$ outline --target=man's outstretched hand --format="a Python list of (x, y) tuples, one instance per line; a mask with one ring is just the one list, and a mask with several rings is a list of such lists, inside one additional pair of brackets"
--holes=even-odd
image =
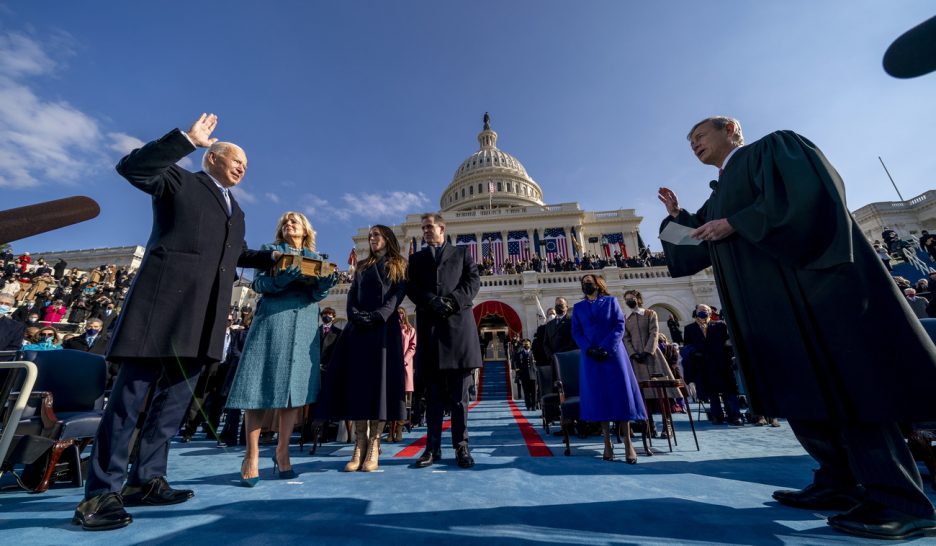
[(200, 117), (196, 120), (187, 132), (188, 136), (196, 147), (209, 147), (219, 140), (216, 138), (209, 137), (216, 127), (218, 118), (214, 113), (210, 114), (202, 113)]
[(658, 191), (658, 199), (664, 204), (669, 215), (674, 218), (678, 216), (681, 209), (680, 208), (676, 194), (670, 189), (662, 186)]

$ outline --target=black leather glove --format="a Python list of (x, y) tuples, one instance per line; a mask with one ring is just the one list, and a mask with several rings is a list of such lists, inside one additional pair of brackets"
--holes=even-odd
[(649, 353), (645, 352), (639, 352), (634, 355), (634, 359), (638, 362), (640, 363), (644, 363), (649, 359), (650, 355)]
[(375, 314), (371, 312), (358, 311), (353, 314), (351, 318), (352, 323), (358, 326), (367, 327), (373, 325), (375, 322), (373, 315)]
[(587, 350), (586, 354), (591, 358), (598, 361), (602, 361), (607, 359), (609, 355), (607, 351), (600, 347), (592, 347)]
[(443, 318), (447, 317), (454, 313), (454, 308), (445, 297), (437, 296), (430, 301), (430, 305), (434, 313)]

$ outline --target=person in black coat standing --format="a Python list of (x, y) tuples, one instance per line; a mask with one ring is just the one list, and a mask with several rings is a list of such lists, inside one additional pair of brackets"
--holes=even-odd
[[(225, 323), (237, 266), (269, 269), (279, 253), (250, 251), (246, 247), (244, 214), (229, 191), (243, 179), (247, 165), (246, 154), (237, 146), (211, 137), (218, 120), (214, 114), (202, 114), (186, 133), (177, 129), (123, 157), (116, 168), (131, 184), (152, 197), (153, 225), (146, 251), (115, 330), (107, 356), (121, 366), (94, 442), (84, 500), (78, 505), (72, 522), (90, 530), (118, 529), (133, 522), (123, 506), (176, 504), (190, 499), (194, 491), (172, 489), (165, 478), (170, 437), (176, 433), (190, 401), (192, 389), (205, 364), (222, 358)], [(176, 163), (199, 147), (209, 148), (202, 161), (203, 171), (191, 174)], [(131, 442), (140, 412), (145, 405), (148, 409), (138, 437), (137, 457), (128, 476)]]
[(81, 335), (65, 340), (62, 345), (64, 349), (71, 349), (78, 350), (95, 354), (104, 355), (109, 341), (109, 337), (103, 328), (102, 320), (97, 318), (88, 319), (85, 332)]
[(729, 334), (727, 326), (724, 322), (711, 320), (711, 308), (703, 303), (696, 306), (695, 321), (685, 327), (685, 346), (687, 374), (696, 385), (698, 396), (702, 399), (708, 399), (710, 406), (710, 419), (715, 424), (726, 423), (733, 426), (743, 426), (738, 396), (739, 392), (737, 381), (732, 363), (732, 350), (729, 344)]
[(445, 221), (438, 213), (426, 213), (421, 218), (422, 233), (429, 246), (410, 256), (407, 295), (416, 306), (418, 343), (415, 358), (415, 381), (426, 388), (428, 437), (426, 449), (415, 464), (418, 468), (428, 467), (441, 457), (441, 438), (443, 411), (446, 406), (451, 406), (451, 432), (458, 465), (463, 468), (470, 468), (475, 463), (468, 450), (467, 418), (468, 390), (472, 380), (472, 370), (482, 365), (477, 326), (472, 312), (473, 300), (480, 288), (480, 277), (476, 265), (465, 248), (445, 243)]

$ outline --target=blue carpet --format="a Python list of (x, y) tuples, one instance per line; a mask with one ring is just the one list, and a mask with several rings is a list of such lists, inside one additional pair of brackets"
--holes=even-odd
[[(12, 490), (0, 494), (0, 544), (20, 546), (56, 544), (250, 544), (411, 544), (415, 543), (504, 544), (541, 543), (568, 544), (702, 545), (719, 544), (833, 545), (870, 543), (838, 533), (825, 526), (825, 514), (780, 507), (769, 496), (777, 488), (799, 488), (810, 482), (813, 465), (787, 428), (754, 427), (730, 428), (697, 423), (701, 451), (696, 452), (685, 415), (677, 415), (678, 446), (670, 454), (664, 440), (654, 440), (654, 457), (641, 456), (638, 465), (601, 461), (601, 438), (573, 439), (573, 456), (563, 457), (561, 437), (543, 433), (537, 412), (523, 412), (556, 456), (532, 458), (506, 401), (507, 389), (503, 363), (487, 363), (481, 401), (470, 412), (469, 427), (476, 466), (466, 471), (455, 466), (452, 449), (444, 448), (442, 463), (426, 469), (409, 468), (415, 458), (396, 458), (392, 456), (423, 435), (426, 429), (415, 429), (399, 444), (385, 444), (378, 473), (341, 473), (351, 451), (350, 444), (325, 444), (314, 457), (293, 447), (293, 464), (300, 477), (291, 481), (264, 479), (254, 490), (237, 486), (242, 448), (217, 449), (212, 442), (173, 443), (169, 461), (169, 477), (172, 485), (195, 488), (197, 496), (189, 502), (165, 508), (131, 508), (135, 522), (123, 530), (101, 533), (87, 533), (68, 523), (82, 491), (60, 486), (38, 496)], [(261, 456), (261, 477), (271, 478), (270, 447)], [(936, 544), (936, 539), (919, 539), (912, 544)], [(618, 457), (623, 457), (623, 446), (615, 446)]]

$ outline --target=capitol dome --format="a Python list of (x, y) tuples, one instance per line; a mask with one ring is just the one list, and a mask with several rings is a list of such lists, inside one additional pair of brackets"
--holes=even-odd
[(485, 112), (483, 130), (477, 137), (481, 148), (462, 162), (456, 171), (440, 200), (440, 210), (444, 212), (477, 209), (534, 206), (540, 206), (544, 204), (540, 187), (528, 174), (518, 159), (496, 147), (497, 135), (490, 127), (490, 116)]

